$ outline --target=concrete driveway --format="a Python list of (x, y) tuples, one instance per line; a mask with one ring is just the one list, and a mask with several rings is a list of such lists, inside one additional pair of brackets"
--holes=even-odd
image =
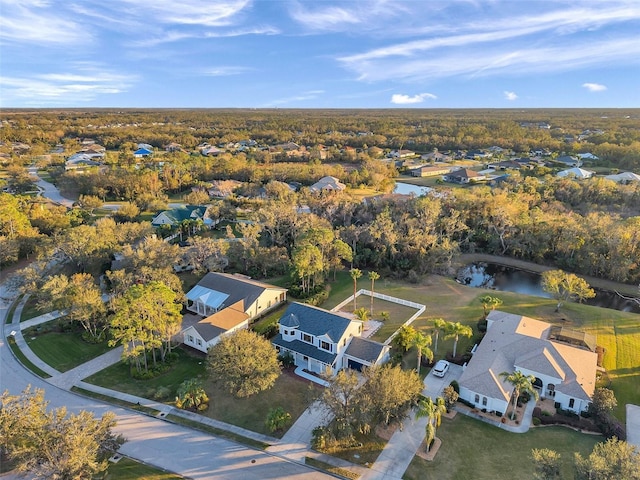
[(463, 371), (462, 366), (451, 363), (449, 369), (443, 378), (437, 377), (430, 372), (424, 379), (425, 387), (423, 391), (423, 395), (430, 397), (433, 399), (441, 395), (443, 389), (447, 386), (454, 380), (458, 381)]

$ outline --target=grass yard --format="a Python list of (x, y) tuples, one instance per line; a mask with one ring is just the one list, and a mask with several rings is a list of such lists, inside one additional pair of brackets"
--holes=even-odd
[(288, 305), (289, 304), (285, 304), (274, 310), (270, 312), (266, 315), (254, 323), (251, 327), (252, 330), (259, 334), (262, 334), (266, 331), (273, 325), (277, 325), (279, 320), (287, 309)]
[(36, 301), (34, 297), (30, 297), (25, 304), (21, 313), (20, 321), (23, 322), (46, 313), (46, 311), (39, 310), (36, 305)]
[(559, 478), (573, 478), (573, 452), (580, 452), (585, 456), (589, 454), (596, 443), (602, 441), (603, 437), (583, 434), (564, 427), (553, 427), (535, 428), (524, 434), (514, 434), (459, 414), (452, 420), (444, 418), (436, 435), (442, 440), (442, 444), (433, 461), (429, 462), (416, 456), (403, 476), (407, 480), (415, 480), (436, 478), (440, 480), (504, 480), (532, 478), (534, 464), (530, 457), (532, 448), (549, 448), (561, 454), (561, 474)]
[[(143, 380), (134, 379), (129, 373), (129, 366), (122, 362), (111, 366), (85, 379), (86, 382), (97, 385), (154, 400), (174, 400), (177, 389), (184, 380), (205, 375), (204, 357), (191, 354), (181, 348), (174, 350), (179, 354), (178, 359), (172, 366), (170, 370), (159, 376), (151, 379)], [(161, 388), (167, 393), (161, 398), (157, 397)]]
[(31, 349), (39, 358), (52, 367), (61, 372), (67, 371), (100, 355), (110, 350), (106, 341), (98, 344), (93, 344), (83, 341), (80, 331), (65, 333), (54, 332), (38, 333), (35, 326), (23, 331), (24, 338)]
[(184, 478), (178, 475), (173, 474), (151, 466), (140, 463), (128, 458), (123, 458), (116, 463), (110, 463), (106, 475), (102, 478), (105, 480), (178, 480)]
[(210, 398), (210, 405), (208, 410), (200, 413), (206, 416), (250, 430), (255, 432), (275, 436), (279, 436), (268, 431), (264, 423), (271, 408), (283, 407), (291, 416), (292, 425), (304, 411), (321, 392), (321, 388), (309, 381), (303, 379), (288, 371), (283, 371), (272, 388), (247, 398), (237, 398), (229, 394), (210, 382), (206, 384), (206, 390)]

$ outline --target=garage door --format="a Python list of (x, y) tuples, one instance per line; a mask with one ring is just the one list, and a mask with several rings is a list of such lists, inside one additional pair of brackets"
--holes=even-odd
[(348, 368), (353, 369), (351, 370), (361, 371), (364, 365), (362, 363), (349, 359), (348, 362)]

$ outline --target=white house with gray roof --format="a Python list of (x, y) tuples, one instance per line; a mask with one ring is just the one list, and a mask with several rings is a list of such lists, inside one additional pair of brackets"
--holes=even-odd
[(587, 409), (595, 389), (597, 354), (586, 348), (581, 348), (558, 341), (549, 339), (552, 325), (548, 323), (522, 316), (493, 310), (487, 317), (487, 332), (459, 379), (460, 398), (488, 411), (506, 412), (514, 387), (501, 377), (501, 373), (519, 371), (526, 375), (533, 375), (536, 379), (534, 385), (541, 398), (552, 398), (564, 409), (578, 413)]
[(242, 328), (248, 328), (250, 322), (254, 319), (286, 301), (286, 289), (253, 280), (246, 276), (212, 272), (207, 274), (186, 294), (188, 311), (193, 312), (183, 318), (182, 341), (187, 345), (206, 353), (209, 348), (217, 343), (223, 335), (231, 333)]
[(271, 341), (282, 355), (288, 353), (292, 355), (295, 365), (314, 373), (323, 374), (328, 372), (333, 374), (344, 368), (360, 370), (364, 367), (385, 362), (389, 357), (389, 346), (361, 337), (363, 330), (363, 322), (351, 317), (301, 303), (291, 303), (279, 321), (279, 334)]

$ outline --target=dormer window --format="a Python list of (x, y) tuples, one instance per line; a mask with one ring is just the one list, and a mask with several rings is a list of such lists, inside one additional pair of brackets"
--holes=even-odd
[(313, 340), (311, 335), (304, 333), (302, 335), (302, 340), (305, 342), (309, 343), (313, 343)]
[(332, 351), (331, 344), (327, 342), (323, 341), (321, 341), (320, 344), (320, 348), (331, 352)]

